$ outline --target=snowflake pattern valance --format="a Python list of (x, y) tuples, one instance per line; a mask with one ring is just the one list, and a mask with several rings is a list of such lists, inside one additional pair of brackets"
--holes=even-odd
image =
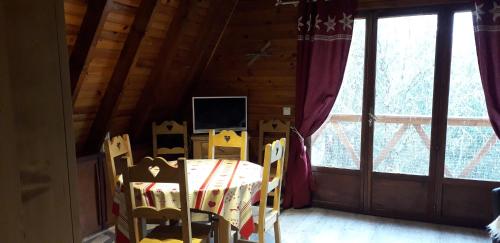
[(348, 0), (304, 0), (299, 2), (299, 14), (297, 26), (298, 32), (298, 41), (324, 41), (347, 40), (351, 40), (352, 38), (356, 1)]
[(500, 1), (493, 0), (491, 1), (475, 1), (475, 11), (473, 12), (474, 30), (476, 32), (485, 31), (500, 32)]

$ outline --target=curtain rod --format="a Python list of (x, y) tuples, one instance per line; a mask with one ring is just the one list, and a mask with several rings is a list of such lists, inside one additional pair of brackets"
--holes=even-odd
[(290, 1), (276, 0), (276, 2), (275, 6), (284, 5), (295, 5), (293, 6), (297, 7), (299, 3), (299, 1)]

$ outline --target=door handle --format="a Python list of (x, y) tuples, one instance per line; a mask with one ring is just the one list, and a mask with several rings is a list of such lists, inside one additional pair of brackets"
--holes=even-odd
[(372, 113), (370, 112), (368, 113), (369, 119), (368, 118), (369, 125), (371, 128), (376, 120), (377, 122), (377, 117)]

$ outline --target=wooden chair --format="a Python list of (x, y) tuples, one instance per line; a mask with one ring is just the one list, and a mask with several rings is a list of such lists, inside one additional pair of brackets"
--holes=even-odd
[[(188, 185), (186, 167), (184, 158), (177, 160), (177, 167), (170, 166), (165, 159), (158, 157), (154, 158), (146, 157), (138, 164), (134, 166), (128, 167), (124, 174), (124, 182), (129, 226), (130, 242), (135, 243), (167, 243), (190, 242), (197, 243), (208, 242), (209, 227), (204, 227), (200, 225), (194, 228), (191, 224), (188, 190)], [(159, 209), (147, 206), (137, 206), (133, 184), (136, 182), (174, 183), (179, 185), (180, 201), (180, 208), (165, 208)], [(147, 231), (144, 229), (140, 231), (138, 227), (138, 218), (144, 228), (144, 219), (159, 219), (165, 221), (170, 219), (177, 220), (181, 220), (181, 226), (175, 225), (170, 226), (162, 225), (156, 227), (144, 237), (139, 233)]]
[(288, 160), (288, 156), (290, 132), (290, 121), (284, 122), (280, 120), (273, 119), (271, 120), (260, 120), (259, 125), (259, 148), (258, 161), (261, 166), (263, 162), (263, 156), (265, 147), (265, 136), (269, 134), (270, 135), (279, 135), (279, 137), (285, 137), (287, 142), (285, 149), (284, 168), (285, 173), (287, 169)]
[[(258, 243), (265, 243), (265, 232), (269, 230), (274, 225), (275, 242), (280, 243), (281, 238), (279, 222), (280, 208), (281, 185), (282, 181), (284, 158), (286, 142), (286, 138), (274, 141), (272, 144), (267, 144), (265, 147), (263, 171), (262, 183), (260, 193), (260, 199), (259, 206), (253, 206), (252, 210), (254, 218), (256, 231), (258, 235)], [(267, 196), (270, 192), (274, 192), (273, 205), (272, 207), (267, 207)], [(271, 180), (271, 166), (273, 163), (277, 163), (276, 171), (274, 176)]]
[[(113, 196), (117, 186), (119, 175), (124, 172), (119, 168), (125, 168), (133, 164), (132, 152), (129, 138), (128, 134), (122, 134), (124, 135), (114, 137), (104, 142), (104, 148), (106, 156), (106, 173), (107, 173), (110, 195)], [(116, 162), (120, 163), (123, 161), (127, 161), (127, 165), (116, 164)], [(121, 160), (119, 159), (126, 156), (127, 160)], [(118, 173), (116, 172), (118, 167)]]
[[(174, 121), (165, 121), (158, 126), (154, 121), (152, 125), (153, 145), (153, 153), (155, 157), (166, 155), (183, 155), (181, 157), (188, 158), (188, 140), (187, 123), (184, 121), (182, 125)], [(183, 147), (174, 147), (172, 148), (158, 147), (158, 135), (182, 135), (183, 139)]]
[(213, 160), (215, 157), (215, 147), (227, 147), (240, 148), (240, 160), (247, 160), (247, 131), (242, 131), (240, 137), (234, 131), (230, 130), (222, 130), (220, 133), (216, 134), (214, 130), (210, 129), (209, 134), (208, 158)]

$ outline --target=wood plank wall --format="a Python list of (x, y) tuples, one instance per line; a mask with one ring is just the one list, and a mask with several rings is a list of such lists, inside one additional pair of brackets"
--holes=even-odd
[[(195, 96), (244, 95), (248, 96), (248, 130), (251, 136), (250, 151), (250, 159), (257, 159), (258, 122), (261, 119), (270, 119), (275, 118), (294, 121), (295, 89), (296, 46), (296, 20), (297, 8), (291, 5), (275, 7), (273, 0), (241, 0), (218, 49), (206, 72), (197, 84), (189, 97)], [(436, 1), (426, 0), (413, 1), (409, 0), (398, 1), (380, 0), (359, 0), (358, 11), (377, 10), (393, 8), (414, 8), (444, 4), (458, 4), (471, 1), (465, 0), (440, 0)], [(248, 67), (247, 64), (250, 59), (246, 54), (258, 52), (270, 40), (271, 45), (268, 51), (272, 56), (259, 58), (254, 64)], [(283, 116), (282, 112), (283, 105), (292, 107), (292, 116)], [(189, 120), (191, 108), (189, 103), (182, 107), (185, 113), (184, 117)]]
[[(256, 160), (258, 147), (258, 126), (259, 120), (276, 118), (286, 120), (293, 120), (293, 116), (283, 116), (282, 111), (283, 106), (288, 106), (292, 108), (292, 115), (295, 102), (295, 76), (296, 54), (296, 18), (297, 8), (290, 6), (275, 7), (272, 1), (264, 0), (241, 0), (217, 51), (206, 72), (190, 96), (248, 95), (248, 129), (250, 136), (250, 159)], [(269, 41), (272, 43), (267, 50), (271, 56), (258, 58), (251, 66), (246, 66), (250, 59), (246, 54), (257, 52)], [(183, 109), (190, 111), (190, 103)]]
[(78, 200), (76, 186), (76, 165), (71, 124), (71, 103), (70, 85), (67, 60), (67, 46), (64, 37), (63, 0), (36, 1), (24, 0), (15, 1), (1, 1), (0, 6), (0, 49), (0, 70), (2, 74), (0, 80), (0, 133), (2, 137), (0, 144), (2, 157), (0, 183), (9, 186), (3, 193), (0, 205), (0, 214), (9, 221), (0, 220), (1, 228), (2, 242), (80, 242), (78, 231)]

